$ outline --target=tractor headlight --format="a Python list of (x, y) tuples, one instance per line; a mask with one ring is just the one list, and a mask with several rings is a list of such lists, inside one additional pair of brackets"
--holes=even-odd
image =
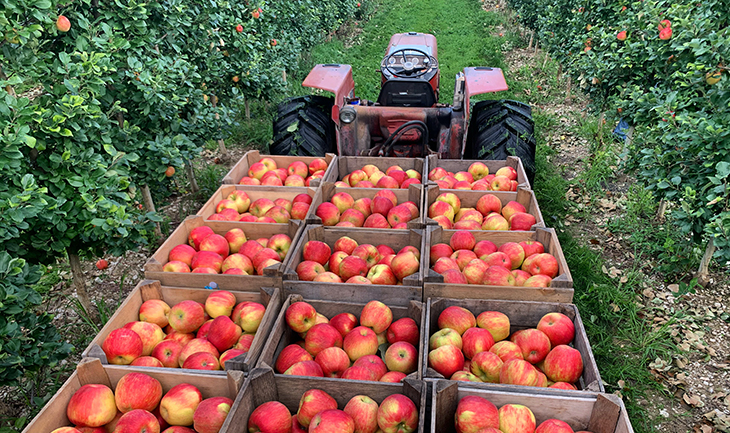
[(356, 112), (354, 107), (350, 106), (346, 106), (341, 109), (339, 114), (339, 118), (342, 123), (349, 124), (353, 122), (355, 120), (356, 116)]

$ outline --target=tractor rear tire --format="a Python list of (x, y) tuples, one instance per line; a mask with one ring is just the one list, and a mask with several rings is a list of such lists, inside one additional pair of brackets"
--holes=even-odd
[(536, 142), (534, 132), (534, 124), (531, 114), (531, 107), (524, 103), (508, 100), (490, 101), (480, 101), (474, 105), (468, 131), (464, 158), (468, 159), (491, 160), (503, 160), (510, 156), (520, 156), (530, 184), (532, 184), (535, 176), (535, 160)]
[(288, 155), (322, 157), (327, 153), (336, 151), (335, 123), (331, 120), (330, 114), (333, 103), (333, 98), (314, 96), (303, 96), (288, 99), (279, 104), (276, 118), (273, 123), (273, 140), (270, 146), (270, 153), (274, 155)]

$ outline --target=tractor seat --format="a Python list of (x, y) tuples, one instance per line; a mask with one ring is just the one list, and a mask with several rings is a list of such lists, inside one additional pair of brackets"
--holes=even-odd
[(431, 107), (435, 105), (437, 101), (432, 87), (428, 81), (416, 79), (389, 79), (382, 87), (378, 99), (378, 103), (383, 106), (406, 107)]

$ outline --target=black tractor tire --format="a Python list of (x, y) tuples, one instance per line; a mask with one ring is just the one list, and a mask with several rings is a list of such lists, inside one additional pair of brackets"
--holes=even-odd
[(464, 159), (491, 160), (503, 160), (510, 156), (520, 157), (531, 186), (535, 175), (535, 161), (536, 141), (534, 133), (534, 124), (531, 114), (531, 107), (527, 104), (510, 100), (490, 100), (476, 103), (472, 109), (471, 120), (468, 129)]
[(331, 118), (331, 110), (333, 103), (333, 98), (314, 96), (303, 96), (288, 99), (279, 104), (277, 115), (273, 122), (273, 140), (269, 147), (270, 154), (277, 155), (288, 155), (322, 157), (327, 153), (336, 151), (335, 125)]

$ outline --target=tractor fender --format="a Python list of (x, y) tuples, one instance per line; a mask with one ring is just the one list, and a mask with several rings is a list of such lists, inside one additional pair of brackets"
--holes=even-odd
[(480, 67), (468, 67), (464, 69), (464, 78), (465, 82), (464, 89), (464, 102), (465, 118), (469, 120), (470, 98), (477, 95), (508, 90), (508, 86), (502, 71), (500, 68)]
[(315, 88), (334, 93), (335, 98), (331, 114), (333, 120), (339, 127), (339, 109), (345, 105), (345, 99), (354, 97), (354, 80), (352, 74), (352, 69), (350, 65), (332, 64), (317, 64), (310, 72), (302, 84), (305, 87)]

